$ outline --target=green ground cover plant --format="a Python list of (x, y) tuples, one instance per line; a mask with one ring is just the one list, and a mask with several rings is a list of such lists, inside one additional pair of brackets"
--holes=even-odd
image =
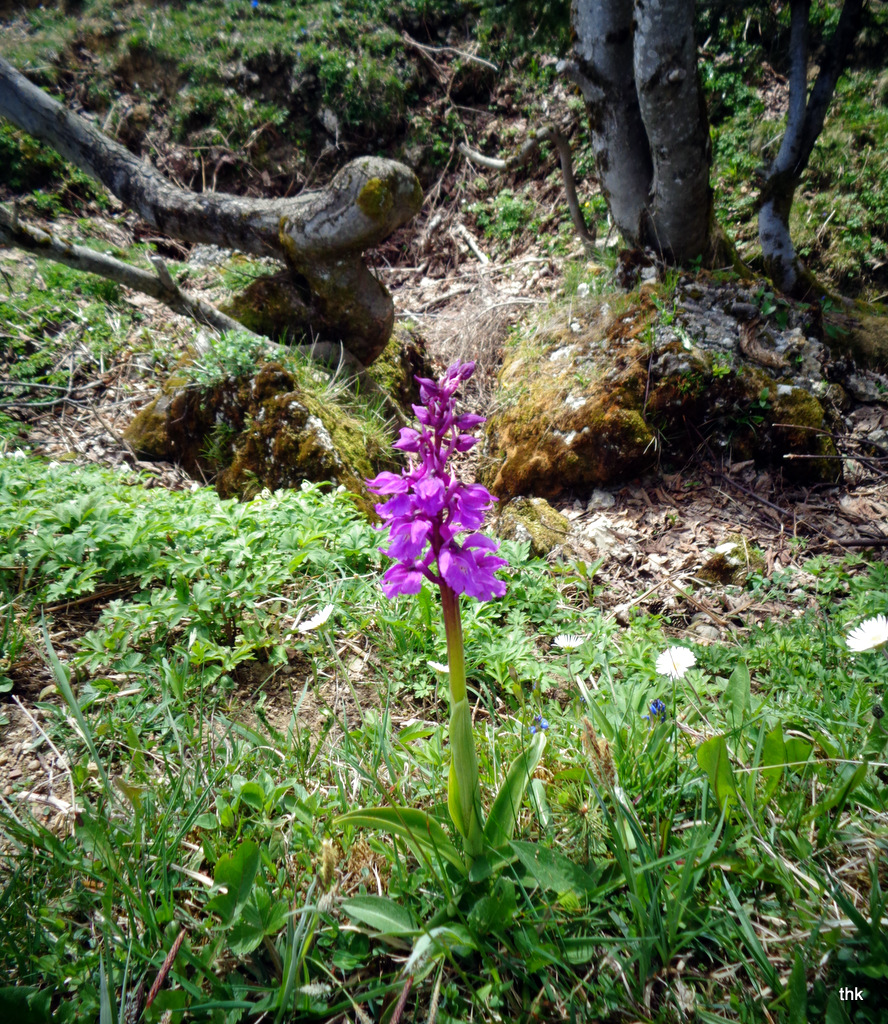
[[(145, 490), (136, 474), (53, 465), (8, 448), (0, 464), (0, 555), (5, 677), (15, 693), (19, 652), (42, 649), (53, 680), (35, 702), (33, 750), (62, 758), (65, 782), (46, 806), (4, 795), (0, 804), (5, 871), (0, 897), (5, 1009), (26, 1006), (32, 1020), (124, 1020), (170, 959), (168, 974), (143, 1019), (184, 1012), (209, 1020), (336, 1019), (347, 1013), (392, 1020), (406, 1006), (441, 1019), (676, 1020), (692, 1004), (700, 1020), (823, 1019), (869, 1022), (888, 960), (878, 923), (884, 913), (885, 729), (881, 712), (888, 662), (879, 649), (860, 649), (851, 630), (870, 620), (869, 641), (888, 640), (888, 571), (881, 561), (812, 559), (803, 566), (808, 610), (707, 647), (671, 644), (662, 633), (668, 621), (641, 615), (623, 630), (595, 609), (596, 568), (531, 560), (522, 546), (504, 542), (503, 597), (464, 606), (463, 620), (481, 799), (486, 807), (531, 750), (540, 760), (515, 811), (512, 840), (466, 865), (447, 809), (446, 640), (432, 591), (386, 600), (379, 592), (380, 538), (346, 495), (313, 484), (238, 504), (208, 491)], [(102, 614), (62, 649), (56, 637), (66, 601), (105, 594)], [(777, 599), (799, 590), (799, 575), (753, 577), (747, 586)], [(857, 986), (873, 998), (850, 1010), (836, 995), (843, 985)], [(274, 715), (271, 696), (286, 678), (288, 711)], [(354, 815), (359, 806), (381, 808), (373, 823)]]

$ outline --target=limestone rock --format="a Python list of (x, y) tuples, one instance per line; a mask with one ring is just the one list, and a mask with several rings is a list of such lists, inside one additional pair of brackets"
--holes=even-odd
[(531, 554), (538, 557), (545, 557), (557, 547), (564, 543), (570, 530), (570, 524), (566, 517), (557, 512), (548, 502), (541, 498), (519, 498), (511, 499), (500, 511), (496, 525), (497, 534), (502, 538), (522, 542), (529, 542)]
[(132, 448), (145, 458), (176, 462), (198, 480), (214, 479), (219, 495), (249, 497), (265, 487), (273, 489), (298, 486), (303, 480), (326, 481), (343, 486), (360, 497), (365, 510), (373, 508), (362, 481), (383, 468), (395, 468), (392, 451), (369, 434), (357, 416), (340, 406), (325, 404), (301, 388), (281, 365), (272, 361), (249, 378), (229, 379), (207, 390), (177, 381), (167, 385), (163, 394), (138, 414), (123, 435)]
[(748, 319), (753, 297), (736, 286), (725, 295), (695, 284), (674, 297), (671, 309), (647, 293), (626, 311), (616, 315), (605, 305), (585, 309), (558, 324), (541, 325), (505, 352), (495, 410), (489, 415), (481, 478), (500, 497), (530, 494), (550, 498), (569, 493), (587, 497), (594, 489), (633, 477), (666, 461), (684, 464), (696, 450), (732, 461), (753, 459), (762, 464), (777, 464), (790, 477), (834, 481), (842, 468), (829, 434), (832, 422), (822, 401), (812, 393), (832, 394), (822, 368), (827, 356), (821, 343), (806, 337), (797, 318), (780, 329)]

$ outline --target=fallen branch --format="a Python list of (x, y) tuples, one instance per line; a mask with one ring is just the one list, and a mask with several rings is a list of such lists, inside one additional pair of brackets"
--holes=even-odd
[(418, 213), (423, 201), (422, 187), (412, 170), (394, 160), (366, 156), (343, 166), (326, 187), (291, 198), (257, 199), (212, 192), (195, 193), (171, 183), (155, 167), (100, 131), (92, 122), (64, 108), (0, 57), (0, 115), (46, 144), (104, 185), (154, 229), (185, 241), (211, 244), (278, 259), (286, 266), (291, 289), (300, 294), (299, 307), (293, 314), (302, 330), (305, 317), (312, 332), (344, 341), (359, 361), (369, 365), (382, 351), (390, 338), (395, 315), (391, 296), (370, 271), (361, 254), (379, 243)]
[(514, 155), (505, 160), (487, 157), (462, 143), (458, 148), (463, 155), (477, 164), (499, 171), (511, 171), (526, 164), (542, 143), (548, 141), (553, 143), (558, 149), (566, 197), (575, 230), (587, 249), (593, 248), (596, 241), (595, 229), (590, 229), (582, 213), (578, 200), (572, 164), (572, 156), (568, 139), (553, 125), (546, 125), (541, 128), (533, 131), (527, 140)]
[(457, 223), (453, 230), (457, 234), (463, 239), (482, 265), (489, 264), (489, 257), (482, 251), (473, 237), (466, 227), (461, 223)]
[(92, 273), (159, 300), (176, 312), (221, 331), (247, 331), (241, 324), (209, 304), (184, 292), (174, 281), (159, 256), (152, 256), (151, 260), (157, 271), (157, 276), (109, 256), (78, 245), (37, 226), (19, 220), (16, 212), (0, 203), (0, 244), (10, 245), (85, 272)]

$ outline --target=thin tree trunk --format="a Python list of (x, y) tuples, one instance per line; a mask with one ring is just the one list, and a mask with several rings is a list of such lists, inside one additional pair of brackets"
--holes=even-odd
[(653, 171), (651, 155), (638, 101), (633, 66), (633, 0), (572, 0), (572, 23), (576, 36), (574, 47), (575, 64), (563, 66), (583, 90), (600, 184), (616, 227), (631, 245), (643, 244)]
[(759, 215), (759, 235), (766, 271), (780, 291), (803, 296), (815, 285), (799, 259), (791, 238), (789, 220), (796, 190), (824, 124), (826, 113), (840, 74), (846, 62), (861, 23), (863, 0), (846, 0), (835, 32), (828, 45), (809, 99), (807, 92), (808, 40), (810, 0), (791, 0), (789, 100), (786, 130), (776, 158), (767, 170), (761, 192)]
[(713, 201), (709, 180), (711, 146), (707, 113), (697, 70), (697, 58), (693, 27), (694, 4), (685, 0), (635, 0), (634, 71), (642, 120), (646, 130), (653, 166), (649, 223), (654, 248), (669, 255), (674, 262), (683, 263), (706, 253), (710, 243)]
[(94, 177), (156, 229), (189, 242), (209, 243), (281, 259), (310, 293), (310, 305), (323, 335), (343, 342), (353, 355), (367, 365), (383, 350), (393, 327), (394, 307), (386, 288), (373, 277), (361, 258), (362, 251), (378, 244), (420, 210), (423, 192), (412, 170), (394, 161), (368, 156), (345, 165), (326, 188), (289, 199), (262, 200), (212, 193), (196, 193), (174, 186), (153, 167), (104, 134), (88, 120), (70, 112), (30, 82), (5, 60), (0, 59), (0, 115), (55, 149), (63, 157)]
[(574, 60), (561, 66), (584, 92), (600, 183), (614, 222), (629, 245), (651, 247), (673, 262), (686, 262), (698, 256), (710, 257), (716, 232), (712, 214), (712, 195), (708, 180), (711, 152), (707, 117), (697, 71), (693, 24), (694, 0), (572, 0), (572, 23), (575, 31)]

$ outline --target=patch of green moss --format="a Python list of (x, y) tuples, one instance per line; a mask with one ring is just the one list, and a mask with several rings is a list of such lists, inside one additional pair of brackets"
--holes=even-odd
[(384, 220), (392, 210), (394, 203), (391, 186), (388, 182), (380, 178), (371, 178), (363, 187), (357, 197), (357, 205), (365, 215), (374, 220)]
[(309, 312), (303, 294), (289, 275), (278, 274), (265, 276), (255, 280), (243, 291), (224, 304), (220, 305), (220, 310), (236, 320), (253, 333), (277, 339), (293, 340), (307, 334), (309, 330)]
[[(791, 457), (781, 459), (788, 478), (810, 482), (837, 482), (842, 476), (842, 463), (830, 434), (825, 428), (825, 416), (823, 407), (816, 397), (800, 388), (793, 388), (788, 393), (775, 396), (770, 418), (773, 425), (771, 430), (772, 442), (778, 455)], [(793, 454), (803, 458), (792, 459)]]
[(542, 498), (526, 498), (520, 497), (508, 502), (500, 513), (496, 525), (497, 532), (500, 537), (521, 542), (529, 542), (531, 553), (538, 557), (545, 557), (559, 545), (564, 543), (570, 530), (570, 524), (566, 517), (557, 512)]

